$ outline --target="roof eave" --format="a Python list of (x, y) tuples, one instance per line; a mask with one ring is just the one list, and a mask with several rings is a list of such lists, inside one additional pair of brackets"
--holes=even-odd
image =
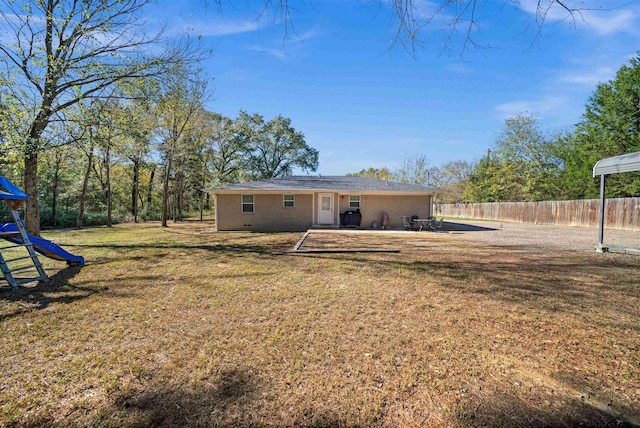
[(271, 194), (294, 193), (332, 193), (362, 195), (382, 195), (386, 194), (405, 195), (432, 195), (445, 192), (440, 189), (408, 190), (369, 190), (347, 189), (334, 189), (330, 188), (316, 189), (303, 188), (297, 189), (292, 188), (274, 189), (237, 188), (235, 189), (223, 189), (209, 188), (201, 190), (213, 194), (238, 194), (242, 193)]

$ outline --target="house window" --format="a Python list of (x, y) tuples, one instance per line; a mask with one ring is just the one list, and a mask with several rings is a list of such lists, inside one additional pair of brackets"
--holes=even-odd
[(361, 196), (359, 195), (353, 195), (349, 196), (349, 208), (360, 208)]
[(287, 195), (286, 193), (284, 196), (283, 194), (283, 207), (288, 208), (293, 208), (295, 205), (295, 196), (291, 194)]
[(242, 195), (242, 212), (245, 213), (253, 213), (255, 208), (254, 205), (254, 195)]

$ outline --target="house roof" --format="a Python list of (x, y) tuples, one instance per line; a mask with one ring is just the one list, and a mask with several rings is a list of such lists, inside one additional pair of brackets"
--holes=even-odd
[(636, 152), (602, 159), (595, 164), (593, 171), (593, 176), (627, 172), (640, 171), (640, 152)]
[(384, 180), (380, 180), (359, 176), (288, 176), (269, 179), (228, 185), (204, 189), (206, 191), (214, 193), (218, 192), (235, 191), (352, 191), (375, 192), (396, 192), (439, 193), (438, 189), (403, 183)]

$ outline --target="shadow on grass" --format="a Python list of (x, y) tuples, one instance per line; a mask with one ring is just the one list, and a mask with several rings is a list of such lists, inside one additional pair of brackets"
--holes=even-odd
[(16, 289), (10, 288), (0, 290), (0, 299), (12, 302), (21, 302), (21, 308), (10, 313), (0, 314), (0, 321), (23, 313), (28, 310), (42, 310), (55, 303), (70, 303), (84, 299), (95, 293), (93, 289), (69, 285), (69, 281), (77, 275), (82, 268), (79, 266), (69, 266), (52, 275), (46, 283), (39, 283), (34, 286), (23, 286)]
[[(180, 386), (173, 388), (166, 387), (138, 389), (134, 388), (121, 392), (113, 397), (111, 406), (100, 409), (90, 425), (99, 426), (108, 425), (170, 427), (230, 426), (237, 427), (270, 426), (328, 427), (391, 426), (408, 425), (422, 426), (429, 423), (429, 417), (416, 424), (399, 423), (394, 417), (394, 410), (405, 405), (399, 401), (391, 401), (374, 413), (366, 414), (336, 409), (330, 410), (331, 402), (298, 402), (296, 407), (288, 407), (286, 399), (273, 409), (261, 412), (264, 408), (263, 401), (269, 394), (264, 387), (257, 384), (251, 372), (242, 368), (220, 371), (211, 382), (206, 382), (187, 388)], [(452, 426), (494, 426), (520, 428), (529, 427), (581, 427), (585, 428), (608, 427), (633, 427), (634, 425), (622, 418), (593, 407), (577, 399), (562, 403), (543, 402), (544, 397), (533, 397), (534, 402), (525, 401), (516, 393), (499, 391), (469, 398), (446, 410), (445, 422)], [(420, 415), (437, 409), (420, 408)], [(411, 413), (402, 412), (404, 417), (412, 417)], [(441, 426), (443, 420), (438, 418)]]
[[(634, 427), (632, 423), (611, 413), (605, 412), (577, 399), (563, 406), (556, 406), (552, 397), (544, 403), (533, 403), (522, 400), (517, 395), (502, 391), (493, 393), (480, 400), (468, 402), (453, 409), (453, 414), (462, 426), (494, 426), (518, 428), (523, 427), (571, 427), (598, 428), (617, 427), (621, 428)], [(540, 409), (541, 405), (545, 409)]]
[(206, 381), (188, 389), (181, 386), (171, 388), (163, 385), (157, 388), (150, 387), (143, 389), (133, 388), (120, 392), (112, 398), (112, 406), (100, 410), (91, 425), (99, 426), (106, 425), (141, 426), (252, 426), (258, 423), (253, 414), (244, 410), (252, 408), (254, 402), (258, 397), (258, 390), (250, 370), (241, 367), (222, 371)]
[[(638, 309), (627, 303), (638, 298), (637, 272), (640, 268), (640, 261), (636, 259), (597, 259), (593, 257), (571, 254), (549, 256), (519, 253), (509, 261), (484, 261), (477, 256), (463, 257), (458, 261), (447, 258), (440, 260), (436, 254), (432, 260), (402, 260), (397, 258), (373, 261), (364, 257), (348, 257), (327, 255), (322, 257), (360, 265), (365, 269), (375, 265), (374, 270), (383, 270), (372, 274), (381, 276), (390, 275), (415, 278), (416, 273), (423, 279), (440, 287), (467, 294), (483, 295), (487, 298), (552, 312), (560, 311), (589, 317), (588, 308), (609, 312), (613, 306), (628, 319), (636, 319)], [(487, 247), (487, 254), (495, 257), (504, 249)], [(611, 325), (612, 320), (594, 320), (596, 324)], [(628, 329), (629, 325), (618, 324)]]
[[(94, 245), (82, 244), (75, 247), (102, 249), (133, 251), (146, 249), (162, 251), (163, 250), (200, 250), (219, 254), (232, 255), (243, 255), (249, 253), (264, 255), (281, 255), (282, 251), (288, 250), (292, 245), (288, 244), (284, 245), (253, 245), (231, 244), (227, 245), (221, 244), (211, 245), (193, 244), (195, 245), (177, 244), (108, 244)], [(152, 257), (164, 257), (171, 254), (165, 253), (157, 254), (153, 253)], [(139, 260), (145, 257), (138, 256)]]

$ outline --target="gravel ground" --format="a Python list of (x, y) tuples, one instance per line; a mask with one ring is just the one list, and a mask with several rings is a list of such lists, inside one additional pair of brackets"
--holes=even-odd
[[(593, 253), (598, 241), (598, 228), (565, 227), (490, 221), (448, 220), (444, 222), (442, 230), (447, 232), (457, 239), (479, 242), (491, 245), (516, 248), (534, 252), (541, 251)], [(640, 248), (640, 232), (636, 231), (610, 230), (604, 229), (604, 245)]]

